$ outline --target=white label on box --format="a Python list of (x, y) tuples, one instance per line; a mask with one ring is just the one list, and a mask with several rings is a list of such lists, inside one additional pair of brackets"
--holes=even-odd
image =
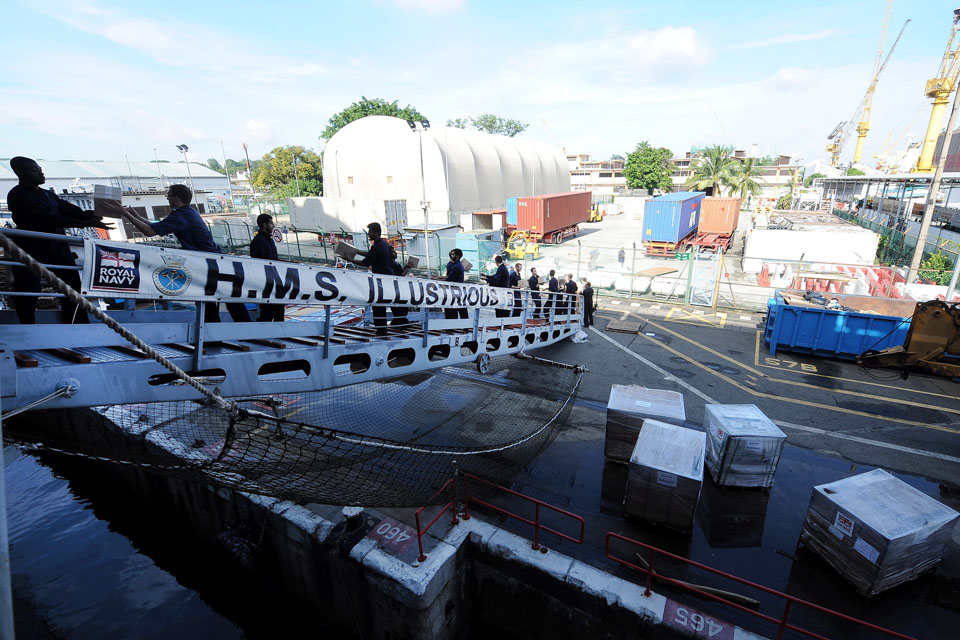
[(758, 454), (762, 452), (762, 445), (761, 440), (757, 439), (744, 439), (744, 448), (747, 452), (754, 453)]
[(844, 532), (839, 529), (833, 525), (831, 525), (828, 530), (839, 540), (843, 540), (845, 536)]
[(672, 473), (660, 471), (658, 469), (656, 482), (661, 485), (669, 487), (677, 487), (677, 475)]
[(866, 542), (862, 537), (858, 537), (854, 544), (854, 549), (864, 557), (875, 564), (879, 555), (879, 551)]
[(846, 535), (852, 535), (854, 527), (854, 522), (852, 518), (838, 511), (835, 518), (834, 526)]
[(637, 406), (643, 407), (646, 408), (650, 408), (653, 404), (645, 401), (637, 400), (633, 403)]

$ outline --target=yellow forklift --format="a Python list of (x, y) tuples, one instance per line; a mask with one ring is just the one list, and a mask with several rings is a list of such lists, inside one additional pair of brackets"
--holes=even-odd
[(534, 260), (539, 259), (539, 245), (531, 240), (528, 231), (514, 230), (509, 237), (502, 253), (509, 260)]
[(880, 351), (868, 351), (858, 356), (857, 363), (864, 368), (882, 368), (899, 370), (904, 380), (912, 372), (949, 378), (960, 383), (960, 304), (950, 305), (938, 299), (917, 304), (903, 345)]

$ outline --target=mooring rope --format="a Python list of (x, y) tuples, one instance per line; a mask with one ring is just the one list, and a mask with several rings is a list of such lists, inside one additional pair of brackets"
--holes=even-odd
[(0, 228), (0, 243), (7, 255), (22, 263), (34, 275), (47, 278), (55, 290), (117, 333), (122, 337), (172, 373), (179, 379), (199, 392), (217, 406), (226, 412), (233, 422), (239, 415), (239, 409), (235, 403), (225, 399), (207, 388), (101, 310), (80, 294), (9, 239)]

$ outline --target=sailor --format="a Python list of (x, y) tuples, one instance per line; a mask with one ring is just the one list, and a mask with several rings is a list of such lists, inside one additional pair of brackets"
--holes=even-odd
[(560, 303), (559, 298), (559, 282), (555, 276), (555, 270), (551, 269), (549, 272), (548, 290), (549, 292), (547, 301), (544, 306), (545, 311), (545, 315), (549, 315), (549, 309), (552, 303), (554, 310), (554, 314), (556, 314)]
[[(463, 283), (465, 276), (464, 266), (461, 261), (464, 253), (458, 248), (454, 248), (449, 253), (450, 260), (446, 266), (446, 281), (450, 282)], [(446, 319), (468, 319), (468, 310), (465, 308), (447, 308), (444, 313)]]
[(595, 309), (594, 300), (594, 291), (590, 282), (586, 282), (582, 291), (584, 310), (584, 328), (588, 327), (594, 324), (593, 313)]
[(518, 263), (514, 265), (514, 270), (509, 273), (509, 286), (514, 289), (514, 308), (511, 316), (517, 317), (521, 315), (522, 311), (522, 295), (520, 291), (522, 264)]
[[(193, 191), (185, 184), (174, 184), (169, 187), (166, 197), (171, 209), (170, 213), (163, 219), (155, 222), (150, 221), (133, 208), (123, 207), (124, 218), (147, 237), (172, 234), (176, 237), (183, 249), (218, 254), (222, 253), (220, 247), (214, 242), (211, 232), (197, 211), (192, 207)], [(234, 322), (247, 322), (251, 321), (248, 311), (243, 303), (227, 303), (226, 307)], [(219, 305), (215, 302), (206, 302), (204, 306), (204, 322), (220, 322)]]
[[(278, 261), (278, 253), (273, 236), (275, 224), (271, 215), (263, 213), (257, 217), (258, 232), (250, 242), (250, 256), (253, 258)], [(285, 308), (284, 304), (260, 304), (257, 322), (269, 322), (274, 321), (283, 322)]]
[(574, 278), (573, 274), (567, 274), (565, 286), (565, 292), (568, 296), (564, 306), (567, 307), (566, 313), (573, 313), (576, 307), (576, 299), (575, 295), (578, 291), (578, 287)]
[[(14, 222), (19, 230), (47, 233), (65, 236), (64, 228), (86, 228), (113, 229), (111, 225), (104, 223), (101, 218), (59, 198), (54, 191), (39, 188), (45, 181), (44, 173), (37, 162), (29, 158), (17, 156), (10, 160), (10, 165), (20, 182), (9, 191), (7, 201)], [(42, 264), (53, 265), (75, 266), (75, 259), (66, 242), (32, 238), (17, 238), (16, 243), (27, 253)], [(40, 277), (22, 267), (13, 267), (13, 288), (16, 292), (37, 293), (41, 291)], [(34, 324), (38, 297), (34, 296), (13, 296), (14, 306), (20, 324)], [(88, 323), (87, 314), (66, 298), (59, 298), (59, 304), (65, 323)], [(75, 291), (81, 291), (81, 283), (78, 271), (53, 269), (54, 273)]]
[[(367, 225), (367, 233), (370, 244), (369, 250), (357, 250), (358, 255), (363, 256), (363, 260), (352, 259), (351, 261), (358, 265), (368, 267), (375, 274), (392, 276), (396, 275), (394, 268), (394, 262), (390, 255), (390, 248), (382, 237), (382, 229), (380, 224), (375, 221)], [(385, 306), (372, 306), (373, 320), (377, 335), (387, 335), (386, 318), (387, 310)]]
[(528, 281), (528, 286), (533, 292), (531, 295), (531, 299), (535, 305), (534, 318), (541, 318), (541, 308), (540, 283), (536, 268), (532, 266), (530, 270), (531, 275)]
[[(493, 275), (483, 277), (489, 285), (493, 287), (506, 288), (510, 288), (508, 270), (501, 256), (497, 255), (495, 258), (495, 262), (497, 269)], [(510, 313), (507, 309), (497, 309), (495, 313), (496, 317), (509, 317)]]
[[(392, 306), (391, 311), (393, 315), (391, 326), (402, 326), (410, 323), (407, 317), (409, 311), (409, 307), (404, 307)], [(391, 246), (389, 249), (393, 270), (395, 275), (401, 277), (407, 276), (410, 270), (410, 266), (402, 265), (398, 262), (398, 255), (395, 248)]]

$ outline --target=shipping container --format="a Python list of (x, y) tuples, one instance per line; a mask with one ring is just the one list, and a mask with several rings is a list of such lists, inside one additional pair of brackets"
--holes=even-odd
[(589, 221), (592, 192), (568, 192), (554, 194), (517, 198), (517, 229), (527, 231), (545, 241), (559, 241), (562, 237), (576, 232), (578, 224)]
[(707, 197), (703, 200), (697, 232), (701, 234), (709, 234), (732, 235), (738, 226), (741, 198), (723, 197)]
[(656, 197), (646, 203), (644, 215), (642, 242), (657, 242), (678, 243), (692, 233), (696, 231), (700, 216), (701, 205), (705, 194), (701, 192), (678, 192)]

